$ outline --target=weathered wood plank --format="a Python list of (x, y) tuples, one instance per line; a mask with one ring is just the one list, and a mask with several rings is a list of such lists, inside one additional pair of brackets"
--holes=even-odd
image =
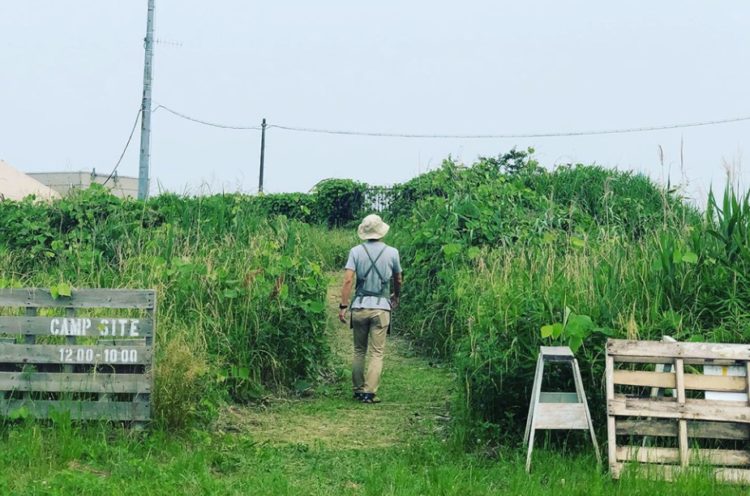
[[(669, 365), (673, 363), (675, 357), (653, 357), (621, 356), (613, 356), (614, 361), (617, 363), (659, 364)], [(707, 365), (730, 366), (738, 365), (738, 360), (728, 359), (713, 359), (715, 360), (692, 358), (684, 358), (684, 365)]]
[(730, 360), (745, 361), (750, 360), (750, 344), (697, 343), (687, 342), (639, 341), (609, 339), (607, 343), (607, 353), (617, 358), (624, 357), (651, 357), (660, 359), (664, 357), (707, 360)]
[[(695, 374), (684, 374), (685, 389), (690, 390), (706, 390), (726, 392), (746, 392), (747, 382), (745, 377), (737, 376), (710, 376)], [(618, 385), (626, 385), (673, 389), (676, 387), (675, 373), (617, 370), (614, 373), (614, 383)]]
[(585, 408), (583, 403), (538, 403), (534, 412), (533, 429), (581, 429), (586, 430), (589, 428), (586, 415)]
[(69, 412), (72, 419), (77, 420), (142, 421), (147, 421), (150, 417), (150, 407), (149, 403), (123, 402), (69, 401), (17, 400), (0, 399), (0, 415), (7, 416), (20, 411), (33, 418), (48, 418), (52, 412)]
[[(735, 484), (742, 484), (746, 485), (750, 484), (750, 470), (746, 469), (720, 467), (712, 469), (708, 469), (705, 467), (684, 468), (676, 465), (669, 465), (647, 464), (635, 466), (631, 464), (629, 468), (640, 476), (653, 479), (653, 478), (669, 481), (673, 481), (683, 473), (695, 473), (702, 474), (707, 472), (711, 474), (716, 481)], [(626, 463), (618, 463), (611, 469), (611, 474), (614, 479), (620, 479), (626, 468)]]
[[(617, 446), (617, 461), (636, 461), (642, 463), (655, 463), (676, 464), (680, 463), (680, 450), (675, 448), (645, 447), (639, 446)], [(690, 450), (689, 454), (690, 462), (699, 464), (704, 463), (727, 466), (746, 466), (750, 465), (750, 452), (743, 450), (702, 449), (700, 450)]]
[(150, 364), (152, 360), (152, 346), (112, 346), (90, 345), (69, 345), (65, 344), (53, 345), (0, 344), (0, 363), (58, 364), (110, 364), (114, 365), (127, 364)]
[[(678, 442), (680, 457), (680, 465), (686, 468), (689, 464), (689, 449), (687, 427), (687, 421), (683, 418), (678, 419)], [(682, 357), (675, 360), (675, 371), (676, 385), (677, 401), (680, 406), (684, 406), (686, 402), (686, 397), (684, 375), (684, 365)]]
[(65, 307), (76, 308), (149, 309), (155, 306), (155, 290), (107, 289), (72, 289), (72, 297), (61, 297), (53, 299), (48, 289), (38, 288), (5, 288), (0, 290), (0, 307), (67, 308)]
[(694, 399), (687, 400), (683, 406), (674, 401), (626, 397), (622, 395), (615, 395), (614, 399), (608, 400), (608, 414), (619, 416), (663, 418), (693, 420), (705, 420), (750, 423), (750, 407), (745, 402), (717, 401)]
[(0, 316), (0, 334), (44, 335), (49, 336), (108, 337), (114, 335), (120, 337), (145, 337), (153, 335), (153, 321), (149, 318), (97, 317), (87, 317), (79, 315), (72, 319), (65, 317), (37, 317), (15, 316)]
[[(616, 427), (617, 421), (614, 415), (608, 409), (607, 422), (607, 430), (608, 462), (610, 467), (610, 471), (614, 472), (617, 464), (616, 459)], [(615, 396), (614, 389), (613, 375), (614, 371), (614, 363), (613, 359), (610, 355), (606, 355), (605, 360), (605, 371), (606, 397), (608, 401), (614, 399)]]
[(105, 393), (131, 393), (135, 394), (151, 392), (151, 374), (122, 374), (100, 373), (63, 373), (29, 372), (0, 372), (0, 391), (66, 392)]
[[(728, 422), (700, 421), (687, 421), (688, 438), (735, 440), (750, 440), (750, 424), (744, 424)], [(666, 419), (644, 418), (640, 419), (617, 419), (616, 435), (627, 436), (673, 437), (678, 435), (678, 424), (674, 420)]]
[(548, 361), (567, 361), (572, 360), (574, 356), (571, 350), (568, 346), (541, 346), (540, 351), (541, 355)]

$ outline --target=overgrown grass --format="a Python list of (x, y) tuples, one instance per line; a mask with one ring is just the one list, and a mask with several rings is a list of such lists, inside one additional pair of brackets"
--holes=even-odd
[[(139, 433), (110, 426), (90, 424), (81, 426), (61, 420), (51, 426), (36, 422), (0, 425), (0, 493), (16, 495), (106, 495), (114, 493), (126, 495), (343, 495), (543, 495), (572, 494), (591, 495), (622, 495), (745, 494), (742, 488), (716, 484), (700, 473), (674, 483), (654, 482), (630, 476), (617, 483), (597, 466), (589, 447), (567, 448), (562, 442), (538, 440), (531, 475), (524, 473), (524, 451), (485, 444), (487, 450), (468, 454), (448, 441), (446, 408), (455, 387), (451, 368), (417, 356), (407, 341), (397, 336), (389, 338), (381, 394), (385, 402), (378, 405), (364, 405), (351, 401), (349, 366), (351, 346), (349, 329), (330, 318), (328, 327), (336, 374), (295, 400), (276, 400), (262, 405), (228, 408), (210, 429), (186, 430), (177, 434), (161, 430)], [(338, 276), (329, 293), (329, 309), (335, 307)]]
[(455, 436), (470, 446), (480, 437), (518, 443), (525, 421), (536, 356), (540, 345), (563, 344), (571, 346), (582, 365), (584, 382), (597, 424), (603, 427), (604, 393), (603, 374), (605, 338), (659, 339), (666, 334), (683, 341), (750, 342), (750, 284), (746, 274), (750, 264), (750, 206), (748, 197), (727, 189), (722, 202), (711, 198), (705, 217), (643, 176), (589, 166), (561, 167), (552, 172), (540, 169), (532, 158), (518, 152), (495, 159), (484, 159), (466, 169), (447, 161), (440, 170), (414, 180), (420, 199), (407, 216), (402, 215), (394, 231), (407, 276), (402, 312), (402, 328), (424, 352), (453, 360), (458, 372)]
[(245, 402), (294, 387), (298, 381), (315, 380), (327, 370), (329, 353), (325, 330), (326, 270), (343, 265), (351, 233), (287, 220), (284, 216), (266, 219), (242, 210), (240, 197), (219, 195), (199, 200), (173, 196), (157, 197), (148, 204), (118, 200), (95, 188), (50, 205), (27, 202), (1, 204), (0, 287), (48, 287), (64, 282), (73, 287), (136, 288), (156, 288), (158, 301), (154, 401), (156, 418), (170, 428), (187, 427), (192, 421), (211, 419), (225, 400)]

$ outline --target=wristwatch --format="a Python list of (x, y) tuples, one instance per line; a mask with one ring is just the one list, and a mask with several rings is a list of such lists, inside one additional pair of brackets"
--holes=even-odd
[(344, 310), (344, 309), (348, 308), (348, 305), (342, 304), (340, 304), (339, 307), (340, 310)]

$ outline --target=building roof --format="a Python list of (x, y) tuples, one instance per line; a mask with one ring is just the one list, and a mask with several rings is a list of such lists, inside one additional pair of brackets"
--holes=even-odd
[(38, 199), (49, 200), (61, 197), (57, 192), (13, 167), (6, 162), (0, 160), (0, 199), (16, 200), (21, 200), (30, 195), (35, 195)]

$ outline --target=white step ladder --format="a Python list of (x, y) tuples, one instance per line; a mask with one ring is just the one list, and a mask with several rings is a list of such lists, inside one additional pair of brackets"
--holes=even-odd
[[(526, 471), (530, 471), (535, 434), (536, 429), (551, 430), (558, 429), (581, 430), (589, 430), (598, 463), (601, 465), (601, 458), (590, 413), (587, 403), (578, 363), (570, 348), (566, 346), (554, 347), (548, 347), (542, 346), (538, 357), (535, 376), (524, 438), (524, 445), (528, 444)], [(545, 362), (566, 362), (571, 364), (576, 392), (542, 392), (541, 389)]]

